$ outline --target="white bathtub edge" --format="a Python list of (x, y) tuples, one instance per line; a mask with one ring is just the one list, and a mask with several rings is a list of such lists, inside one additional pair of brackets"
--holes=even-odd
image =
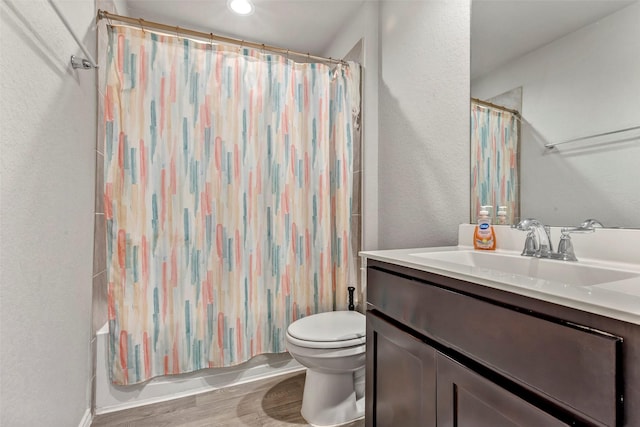
[(96, 393), (95, 414), (103, 414), (166, 401), (268, 378), (289, 373), (301, 371), (305, 368), (289, 356), (280, 354), (261, 356), (262, 362), (255, 358), (248, 362), (235, 368), (211, 369), (203, 370), (198, 374), (159, 377), (141, 385), (134, 385), (126, 387), (118, 387), (111, 384), (108, 373), (108, 366), (106, 358), (107, 352), (108, 328), (102, 327), (97, 335)]

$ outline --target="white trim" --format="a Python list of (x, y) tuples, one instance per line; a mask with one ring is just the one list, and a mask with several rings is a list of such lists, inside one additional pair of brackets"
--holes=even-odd
[(93, 416), (92, 416), (90, 408), (87, 408), (78, 426), (79, 427), (90, 427), (93, 420)]

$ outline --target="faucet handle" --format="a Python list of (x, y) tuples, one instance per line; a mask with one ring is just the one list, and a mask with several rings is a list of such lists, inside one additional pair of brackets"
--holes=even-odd
[(579, 227), (565, 227), (561, 228), (561, 236), (557, 252), (558, 258), (567, 261), (577, 261), (570, 235), (572, 233), (594, 233), (596, 227), (602, 228), (602, 224), (598, 221), (593, 219), (587, 219)]
[(580, 233), (578, 234), (590, 233), (595, 232), (595, 229), (591, 227), (585, 227), (580, 226), (576, 227), (565, 227), (561, 228), (561, 232), (562, 236), (567, 236), (572, 233)]
[(577, 261), (574, 250), (570, 235), (571, 231), (564, 228), (561, 231), (561, 236), (560, 240), (558, 244), (557, 257), (560, 259), (567, 261)]
[(561, 235), (560, 238), (560, 242), (558, 242), (558, 249), (557, 258), (566, 261), (577, 261), (576, 254), (573, 248), (573, 243), (571, 240), (571, 233), (585, 233), (588, 231), (577, 231), (581, 229), (578, 227), (571, 228), (565, 227), (560, 230)]
[(596, 219), (587, 219), (581, 223), (580, 227), (583, 228), (592, 228), (590, 229), (598, 228), (602, 228), (604, 227), (602, 223)]
[(586, 221), (577, 227), (565, 227), (561, 228), (561, 232), (563, 236), (566, 235), (568, 236), (571, 233), (594, 233), (596, 228), (602, 228), (590, 223)]
[(603, 224), (599, 221), (595, 219), (587, 219), (581, 223), (578, 227), (563, 227), (561, 230), (562, 236), (567, 235), (570, 233), (589, 233), (594, 232), (596, 228), (603, 228)]
[(536, 245), (535, 234), (533, 230), (532, 230), (527, 233), (527, 234), (523, 250), (521, 254), (521, 256), (535, 256), (537, 252)]

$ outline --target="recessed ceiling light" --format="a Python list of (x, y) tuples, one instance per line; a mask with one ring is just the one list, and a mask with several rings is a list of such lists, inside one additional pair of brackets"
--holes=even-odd
[(230, 9), (237, 14), (242, 15), (249, 15), (253, 13), (254, 7), (253, 3), (249, 0), (228, 0), (227, 4)]

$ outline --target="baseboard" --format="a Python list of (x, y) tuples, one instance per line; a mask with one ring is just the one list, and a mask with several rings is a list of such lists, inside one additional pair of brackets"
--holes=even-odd
[(78, 427), (90, 427), (93, 420), (93, 419), (90, 408), (87, 408), (80, 422)]

